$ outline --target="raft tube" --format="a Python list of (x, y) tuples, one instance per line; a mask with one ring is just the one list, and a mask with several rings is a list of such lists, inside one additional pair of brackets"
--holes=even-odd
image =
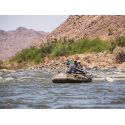
[(69, 74), (61, 73), (56, 75), (52, 78), (52, 82), (55, 83), (79, 83), (88, 82), (92, 82), (92, 77), (88, 75), (78, 74)]

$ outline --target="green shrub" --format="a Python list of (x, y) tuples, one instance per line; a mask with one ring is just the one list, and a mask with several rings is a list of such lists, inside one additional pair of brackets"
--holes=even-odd
[(49, 43), (44, 44), (40, 46), (41, 53), (45, 55), (45, 56), (50, 53), (51, 53), (51, 52), (54, 47), (56, 43), (55, 42), (53, 43), (47, 42)]
[(99, 52), (104, 51), (109, 49), (109, 47), (107, 43), (108, 42), (103, 41), (99, 39), (92, 39), (94, 40), (86, 39), (81, 39), (83, 40), (79, 40), (73, 44), (72, 43), (71, 49), (72, 47), (71, 52), (71, 53), (75, 54), (73, 52), (77, 53), (81, 53), (94, 52)]
[(109, 49), (108, 43), (99, 39), (94, 39), (92, 40), (88, 39), (85, 39), (78, 41), (78, 45), (76, 42), (77, 46), (78, 53), (91, 52), (99, 52), (104, 51)]
[(75, 39), (67, 39), (65, 38), (61, 40), (61, 38), (58, 42), (57, 40), (54, 42), (48, 42), (43, 44), (39, 47), (32, 47), (28, 49), (25, 49), (18, 53), (12, 58), (11, 57), (10, 61), (15, 61), (19, 63), (25, 62), (28, 63), (32, 62), (33, 63), (39, 63), (43, 61), (46, 56), (50, 57), (65, 56), (76, 54), (86, 53), (90, 53), (95, 52), (95, 53), (99, 52), (108, 51), (113, 52), (114, 49), (118, 46), (125, 46), (125, 36), (120, 36), (122, 37), (118, 37), (114, 40), (110, 41), (106, 41), (99, 39), (82, 39), (75, 41), (73, 40)]
[(15, 55), (10, 61), (16, 61), (17, 63), (28, 62), (40, 63), (42, 60), (43, 56), (41, 52), (41, 49), (37, 48), (33, 47), (35, 48), (32, 47), (28, 49), (25, 49)]
[(50, 56), (54, 57), (58, 56), (62, 56), (66, 55), (66, 49), (64, 44), (58, 43), (57, 43), (54, 48), (53, 48), (51, 53)]
[(78, 40), (75, 42), (59, 42), (55, 44), (53, 49), (51, 51), (50, 56), (54, 57), (59, 56), (65, 56), (69, 55), (78, 54), (90, 52), (97, 52), (108, 51), (110, 47), (108, 42), (103, 41), (99, 39), (89, 40), (91, 39), (80, 39), (82, 40)]
[(125, 47), (125, 36), (119, 36), (118, 38), (117, 36), (114, 40), (110, 41), (110, 50), (112, 51), (117, 47)]
[(119, 36), (121, 37), (117, 37), (115, 40), (116, 45), (120, 47), (124, 47), (125, 45), (125, 36)]

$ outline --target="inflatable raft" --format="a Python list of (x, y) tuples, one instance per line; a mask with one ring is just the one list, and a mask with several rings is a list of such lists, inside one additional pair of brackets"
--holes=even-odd
[(90, 75), (76, 74), (71, 74), (61, 73), (56, 75), (52, 78), (52, 82), (55, 83), (77, 83), (88, 82), (92, 82), (92, 77)]

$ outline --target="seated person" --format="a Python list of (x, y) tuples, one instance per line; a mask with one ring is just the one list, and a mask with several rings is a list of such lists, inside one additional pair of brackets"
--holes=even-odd
[(77, 62), (77, 68), (82, 70), (83, 68), (79, 59)]
[(75, 60), (74, 63), (70, 63), (69, 67), (67, 68), (69, 68), (67, 72), (67, 73), (71, 74), (75, 74), (76, 72), (77, 62)]
[(83, 70), (86, 69), (82, 66), (80, 60), (78, 60), (77, 63), (77, 68), (76, 66), (77, 73), (84, 74), (86, 74), (86, 71)]
[(74, 63), (70, 63), (68, 67), (69, 68), (67, 72), (67, 73), (72, 74), (86, 74), (85, 70), (84, 72), (83, 69), (83, 68), (80, 61), (78, 60), (79, 61), (75, 60)]
[(67, 58), (66, 63), (66, 64), (69, 69), (69, 65), (73, 63), (72, 60), (68, 59)]

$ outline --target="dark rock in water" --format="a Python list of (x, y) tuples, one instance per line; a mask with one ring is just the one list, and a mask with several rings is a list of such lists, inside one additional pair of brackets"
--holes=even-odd
[(96, 66), (95, 66), (91, 69), (96, 70), (99, 68)]
[(52, 80), (54, 84), (55, 83), (77, 83), (88, 82), (92, 82), (92, 77), (87, 75), (77, 74), (69, 74), (62, 73), (55, 75)]

